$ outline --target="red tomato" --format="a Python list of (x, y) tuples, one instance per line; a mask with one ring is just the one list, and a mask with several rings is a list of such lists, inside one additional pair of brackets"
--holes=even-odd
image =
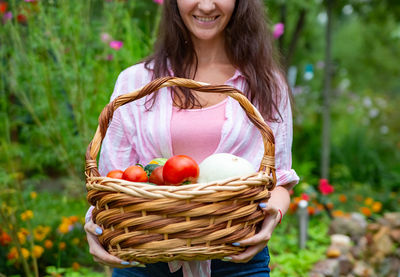
[(150, 175), (149, 180), (149, 182), (158, 185), (165, 185), (163, 177), (163, 166), (158, 166), (160, 167), (155, 168)]
[(123, 173), (122, 179), (127, 180), (133, 182), (147, 182), (148, 180), (147, 174), (143, 168), (139, 166), (134, 165), (127, 168)]
[(183, 183), (187, 181), (191, 182), (195, 182), (199, 175), (199, 167), (197, 163), (191, 158), (187, 156), (183, 155), (177, 155), (168, 159), (163, 168), (163, 174), (164, 182), (168, 185), (178, 185)]
[(107, 175), (107, 177), (118, 179), (122, 179), (123, 173), (123, 171), (121, 170), (114, 170), (110, 171)]

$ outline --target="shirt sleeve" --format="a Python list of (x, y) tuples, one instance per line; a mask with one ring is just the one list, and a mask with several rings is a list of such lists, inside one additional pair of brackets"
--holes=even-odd
[(93, 213), (94, 206), (90, 206), (86, 213), (85, 218), (85, 223), (87, 223), (91, 220), (92, 216), (92, 211)]
[[(102, 176), (104, 176), (110, 171), (116, 169), (123, 170), (135, 161), (137, 160), (137, 155), (129, 138), (132, 138), (133, 131), (124, 126), (124, 121), (130, 118), (126, 113), (127, 108), (120, 107), (115, 111), (105, 137), (102, 143), (99, 159), (99, 171)], [(123, 89), (128, 81), (126, 73), (122, 72), (118, 77), (111, 97), (111, 101), (123, 93)], [(94, 207), (95, 206), (90, 206), (86, 214), (85, 219), (86, 223), (90, 221)]]
[(277, 180), (277, 185), (283, 185), (289, 190), (293, 188), (299, 181), (299, 178), (295, 171), (292, 168), (292, 152), (293, 128), (293, 123), (291, 106), (290, 102), (289, 95), (286, 84), (282, 86), (281, 97), (278, 108), (280, 113), (282, 117), (276, 125), (276, 128), (274, 128), (275, 144), (275, 161)]
[[(120, 170), (124, 170), (131, 165), (136, 163), (138, 159), (133, 142), (134, 135), (136, 137), (135, 130), (136, 129), (126, 125), (132, 124), (132, 120), (130, 120), (131, 110), (126, 105), (120, 107), (115, 111), (102, 144), (99, 160), (99, 171), (101, 175), (105, 176), (109, 171), (118, 169)], [(118, 78), (111, 99), (112, 101), (118, 96), (126, 92), (120, 91), (127, 85), (123, 83), (129, 82), (129, 79), (123, 71)]]

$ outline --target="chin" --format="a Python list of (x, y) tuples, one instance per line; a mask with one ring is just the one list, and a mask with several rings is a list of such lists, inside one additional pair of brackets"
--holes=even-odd
[(199, 40), (200, 41), (211, 41), (217, 39), (221, 38), (220, 37), (220, 36), (214, 33), (196, 33), (198, 34), (194, 34), (195, 39)]

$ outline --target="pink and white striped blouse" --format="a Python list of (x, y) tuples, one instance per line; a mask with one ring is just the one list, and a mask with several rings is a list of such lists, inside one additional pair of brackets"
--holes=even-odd
[[(173, 155), (170, 128), (172, 112), (172, 103), (171, 92), (169, 88), (162, 88), (158, 93), (157, 100), (150, 111), (146, 111), (145, 104), (147, 97), (143, 98), (118, 108), (115, 112), (103, 142), (99, 160), (99, 170), (102, 175), (106, 175), (110, 170), (117, 169), (123, 170), (129, 166), (137, 162), (145, 164), (157, 157), (163, 157), (167, 158)], [(225, 113), (226, 119), (221, 132), (221, 139), (214, 153), (230, 153), (244, 158), (250, 161), (257, 170), (263, 155), (263, 145), (260, 132), (249, 120), (240, 105), (233, 99), (229, 97), (226, 104)], [(287, 91), (284, 86), (281, 93), (283, 97), (279, 105), (279, 110), (283, 118), (282, 122), (267, 122), (275, 135), (275, 163), (277, 171), (277, 185), (286, 185), (290, 188), (298, 182), (299, 178), (296, 173), (291, 167), (292, 125), (292, 114)], [(152, 71), (147, 70), (142, 63), (126, 68), (118, 77), (111, 100), (122, 94), (134, 91), (142, 87), (152, 80)], [(245, 79), (238, 69), (235, 73), (225, 84), (244, 91)]]
[[(146, 97), (120, 107), (115, 112), (103, 142), (99, 160), (99, 172), (104, 176), (113, 169), (119, 169), (123, 170), (129, 166), (138, 162), (145, 165), (154, 158), (159, 157), (167, 158), (173, 156), (171, 137), (171, 129), (172, 103), (171, 92), (170, 88), (163, 88), (158, 91), (157, 99), (151, 110), (147, 111), (145, 105)], [(228, 97), (225, 108), (225, 120), (222, 127), (220, 140), (214, 153), (230, 153), (245, 158), (253, 164), (254, 168), (258, 169), (264, 152), (261, 134), (257, 128), (250, 122), (245, 113), (236, 100)], [(291, 169), (292, 123), (292, 114), (287, 89), (282, 85), (282, 97), (278, 108), (283, 118), (282, 122), (267, 122), (275, 135), (275, 160), (277, 180), (277, 185), (285, 185), (290, 189), (300, 180), (295, 171)], [(152, 80), (152, 70), (147, 70), (142, 63), (126, 68), (118, 77), (111, 100), (118, 96), (141, 88)], [(177, 271), (182, 265), (184, 276), (210, 276), (210, 262), (178, 262), (168, 263), (172, 272)], [(225, 84), (245, 92), (245, 78), (238, 69), (235, 73)]]

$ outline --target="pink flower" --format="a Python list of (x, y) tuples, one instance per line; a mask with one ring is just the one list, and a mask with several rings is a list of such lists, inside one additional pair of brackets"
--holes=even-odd
[(9, 12), (5, 12), (3, 16), (3, 23), (7, 22), (7, 21), (12, 19), (13, 17), (13, 15), (11, 11), (7, 11)]
[(112, 39), (111, 35), (107, 33), (103, 32), (99, 35), (101, 36), (101, 40), (105, 43), (109, 43)]
[(302, 193), (301, 195), (301, 199), (304, 200), (309, 201), (310, 199), (309, 195), (305, 193)]
[(319, 188), (320, 192), (324, 195), (326, 195), (330, 194), (334, 192), (334, 187), (330, 185), (327, 179), (320, 179), (319, 184)]
[(284, 24), (282, 23), (278, 23), (274, 25), (273, 31), (273, 35), (275, 39), (277, 39), (281, 36), (283, 35), (284, 31)]
[(160, 5), (164, 4), (163, 3), (163, 0), (153, 0), (154, 2)]
[(110, 47), (116, 50), (118, 50), (123, 46), (123, 42), (121, 41), (111, 41), (109, 44)]
[(114, 59), (112, 58), (114, 58), (112, 54), (108, 54), (110, 55), (107, 55), (106, 60), (110, 61)]

